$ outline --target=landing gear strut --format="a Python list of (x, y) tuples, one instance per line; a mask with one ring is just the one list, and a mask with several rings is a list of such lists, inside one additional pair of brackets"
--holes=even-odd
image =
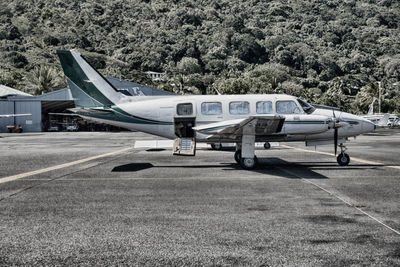
[(237, 150), (236, 149), (234, 156), (235, 161), (239, 164), (240, 164), (241, 160), (241, 149)]
[(241, 141), (236, 144), (235, 160), (242, 168), (246, 170), (250, 170), (255, 168), (258, 162), (257, 157), (256, 157), (254, 152), (255, 148), (255, 142), (254, 125), (252, 124), (248, 124), (244, 129), (244, 133), (242, 136)]
[(343, 143), (339, 144), (340, 150), (341, 148), (341, 152), (337, 157), (337, 161), (339, 165), (343, 166), (347, 166), (350, 162), (350, 156), (346, 153), (344, 152), (347, 150), (346, 146), (342, 145), (344, 144)]

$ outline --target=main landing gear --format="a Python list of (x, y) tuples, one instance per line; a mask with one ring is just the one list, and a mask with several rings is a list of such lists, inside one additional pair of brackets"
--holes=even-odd
[[(254, 153), (255, 147), (255, 142), (254, 144), (255, 138), (253, 135), (244, 135), (242, 138), (242, 142), (236, 144), (236, 151), (234, 155), (235, 160), (243, 169), (247, 170), (251, 170), (255, 168), (258, 164), (258, 159)], [(265, 149), (270, 149), (271, 147), (270, 143), (265, 141), (264, 146)]]
[(346, 153), (344, 152), (347, 150), (346, 146), (342, 145), (344, 144), (343, 143), (339, 144), (340, 150), (341, 148), (341, 152), (337, 157), (337, 161), (339, 165), (343, 166), (347, 166), (350, 162), (350, 156)]
[[(236, 151), (234, 156), (235, 160), (243, 169), (247, 170), (251, 170), (255, 168), (258, 163), (258, 159), (255, 155), (255, 135), (251, 131), (249, 135), (248, 133), (247, 135), (245, 131), (245, 134), (243, 134), (241, 142), (236, 143)], [(252, 129), (253, 125), (248, 125), (246, 130), (247, 131)]]
[(258, 164), (258, 160), (255, 154), (253, 158), (242, 158), (241, 153), (242, 155), (242, 150), (240, 149), (238, 150), (236, 150), (234, 157), (236, 162), (244, 169), (246, 170), (250, 170), (254, 169), (257, 165)]

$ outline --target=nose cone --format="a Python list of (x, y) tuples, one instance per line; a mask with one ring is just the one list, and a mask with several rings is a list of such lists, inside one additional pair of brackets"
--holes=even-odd
[(364, 120), (361, 124), (362, 124), (362, 129), (363, 133), (366, 133), (374, 131), (376, 128), (375, 124), (368, 120)]

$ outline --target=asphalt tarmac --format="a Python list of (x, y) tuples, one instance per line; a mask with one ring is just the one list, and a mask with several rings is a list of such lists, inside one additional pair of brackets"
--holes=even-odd
[(350, 141), (347, 153), (352, 157), (348, 167), (338, 166), (331, 146), (318, 147), (317, 151), (300, 143), (282, 143), (269, 150), (259, 149), (255, 151), (262, 165), (253, 171), (244, 171), (234, 162), (232, 149), (214, 151), (209, 148), (200, 148), (195, 157), (172, 156), (172, 149), (158, 146), (148, 147), (135, 147), (135, 143), (160, 138), (140, 133), (44, 133), (0, 134), (0, 266), (20, 265), (81, 266), (107, 265), (184, 266), (244, 266), (289, 266), (400, 265), (400, 129), (379, 131)]

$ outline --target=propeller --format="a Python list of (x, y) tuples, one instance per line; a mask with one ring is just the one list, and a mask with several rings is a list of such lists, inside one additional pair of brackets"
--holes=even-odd
[(341, 121), (335, 117), (337, 116), (336, 115), (334, 110), (332, 110), (333, 114), (333, 119), (329, 121), (330, 128), (333, 128), (334, 130), (334, 137), (333, 135), (334, 141), (334, 147), (335, 155), (337, 155), (338, 139), (338, 129), (342, 127), (348, 127), (351, 125), (347, 122), (345, 121)]
[(334, 134), (334, 145), (335, 157), (337, 154), (338, 138), (338, 128), (336, 124), (337, 122), (334, 110), (332, 110), (333, 112), (334, 124), (333, 122)]

